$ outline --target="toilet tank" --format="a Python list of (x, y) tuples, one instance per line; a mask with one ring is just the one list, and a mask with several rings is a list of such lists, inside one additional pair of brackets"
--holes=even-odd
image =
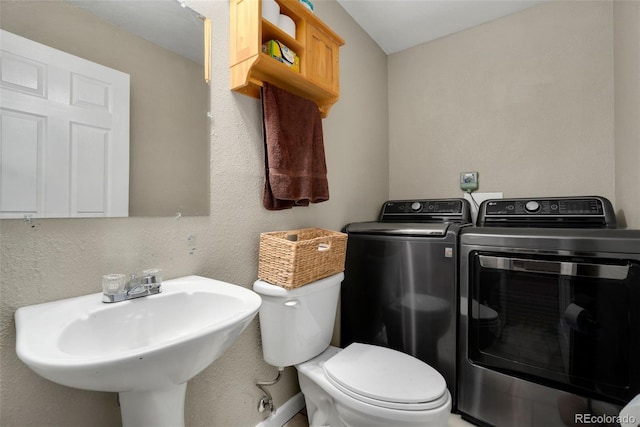
[(344, 273), (340, 273), (290, 290), (259, 280), (254, 283), (253, 290), (260, 295), (263, 301), (259, 314), (264, 360), (269, 364), (280, 367), (291, 366), (308, 360), (322, 353), (329, 345), (332, 337), (341, 283), (344, 277)]

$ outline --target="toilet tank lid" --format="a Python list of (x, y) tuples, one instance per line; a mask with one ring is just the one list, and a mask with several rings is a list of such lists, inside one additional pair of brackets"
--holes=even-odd
[(335, 356), (328, 360), (323, 366), (324, 373), (337, 385), (354, 395), (360, 395), (378, 402), (386, 402), (400, 404), (427, 404), (431, 402), (440, 400), (446, 392), (446, 383), (442, 375), (429, 365), (416, 358), (392, 349), (367, 344), (353, 343)]
[(260, 280), (254, 281), (253, 290), (257, 293), (261, 295), (277, 297), (287, 297), (285, 298), (297, 297), (314, 293), (336, 286), (340, 285), (344, 277), (344, 272), (336, 274), (293, 289), (288, 289)]

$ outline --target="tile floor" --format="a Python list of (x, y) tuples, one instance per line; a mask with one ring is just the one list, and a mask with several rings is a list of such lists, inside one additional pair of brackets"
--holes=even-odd
[[(305, 410), (303, 410), (297, 414), (286, 423), (283, 427), (309, 427), (308, 421)], [(474, 425), (462, 420), (460, 416), (455, 414), (451, 414), (449, 420), (448, 427), (474, 427)]]

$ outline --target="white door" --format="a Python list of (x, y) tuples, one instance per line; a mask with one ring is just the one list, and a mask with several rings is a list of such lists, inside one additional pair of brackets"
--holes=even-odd
[(129, 152), (129, 75), (29, 40), (0, 29), (0, 218), (43, 217), (41, 218), (128, 216)]

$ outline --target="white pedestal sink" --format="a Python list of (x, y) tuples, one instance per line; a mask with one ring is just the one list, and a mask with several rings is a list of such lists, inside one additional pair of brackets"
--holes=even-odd
[(38, 374), (54, 382), (76, 388), (119, 393), (124, 427), (159, 426), (184, 426), (184, 402), (187, 382), (219, 357), (237, 338), (257, 313), (262, 299), (250, 289), (196, 275), (162, 282), (162, 293), (142, 298), (110, 304), (103, 303), (101, 293), (19, 308), (15, 313), (17, 336), (16, 350), (20, 359)]

